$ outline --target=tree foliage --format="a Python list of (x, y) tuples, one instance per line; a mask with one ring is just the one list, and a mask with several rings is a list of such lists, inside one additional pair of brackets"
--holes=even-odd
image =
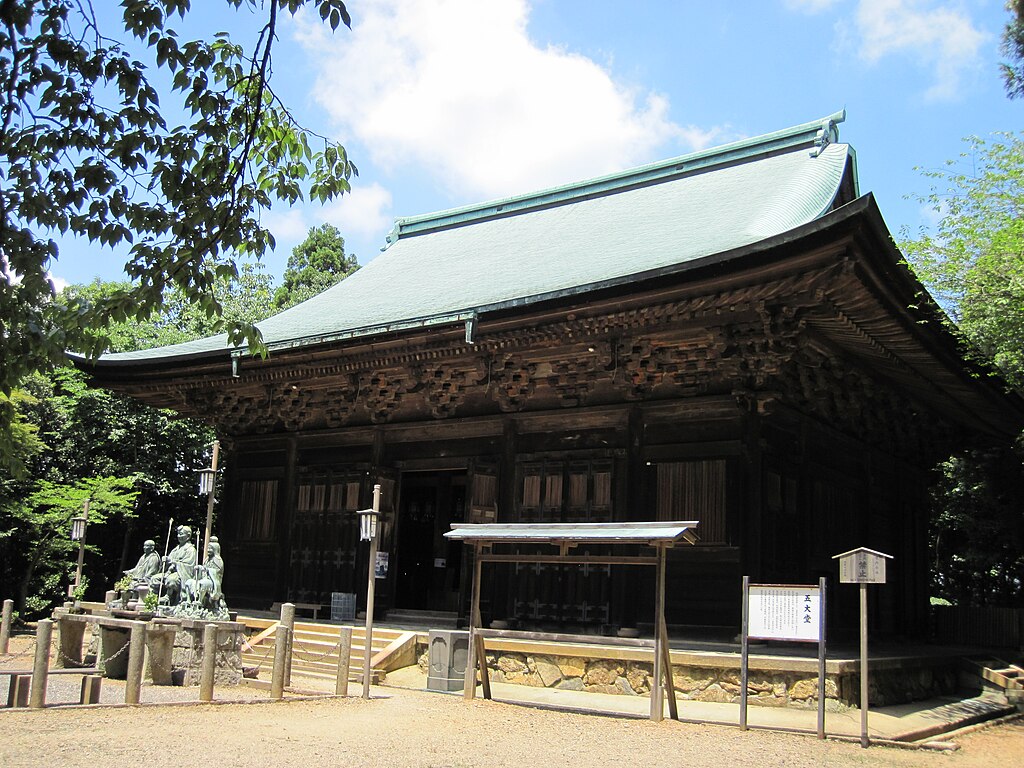
[(1001, 68), (1007, 93), (1010, 99), (1024, 97), (1024, 0), (1008, 0), (1007, 7), (1011, 17), (1005, 28), (1002, 41), (1002, 51), (1008, 57), (1008, 61), (1001, 64)]
[[(258, 218), (275, 200), (290, 204), (305, 196), (324, 202), (348, 190), (354, 169), (343, 147), (299, 128), (271, 86), (272, 57), (279, 12), (296, 13), (302, 5), (312, 7), (332, 28), (351, 23), (342, 0), (220, 0), (226, 7), (263, 13), (266, 20), (250, 53), (220, 32), (208, 40), (182, 38), (174, 26), (190, 12), (191, 0), (122, 0), (122, 23), (113, 31), (103, 29), (88, 0), (21, 0), (0, 2), (0, 365), (0, 391), (9, 392), (26, 373), (59, 364), (66, 349), (94, 355), (104, 352), (102, 335), (91, 332), (112, 322), (149, 318), (172, 290), (197, 307), (234, 342), (261, 348), (258, 331), (246, 320), (222, 317), (224, 306), (215, 289), (220, 280), (237, 278), (236, 255), (260, 255), (275, 242)], [(103, 296), (57, 295), (46, 273), (59, 254), (52, 236), (56, 232), (86, 238), (100, 246), (128, 249), (125, 270), (131, 282)], [(166, 77), (170, 85), (159, 94), (152, 78)]]
[[(117, 524), (99, 524), (95, 516), (89, 530), (86, 572), (91, 576), (90, 597), (97, 600), (136, 555), (142, 539), (165, 539), (169, 519), (202, 526), (206, 507), (197, 496), (195, 469), (209, 464), (205, 454), (214, 432), (202, 424), (101, 389), (88, 386), (83, 372), (64, 366), (48, 372), (27, 375), (9, 398), (0, 397), (0, 407), (9, 407), (18, 454), (4, 452), (0, 457), (0, 595), (15, 595), (19, 608), (38, 613), (62, 598), (76, 550), (68, 541), (65, 519), (83, 502), (81, 490), (101, 476), (129, 483), (136, 498), (132, 510), (116, 515)], [(193, 339), (211, 333), (210, 321), (203, 312), (173, 292), (160, 311), (144, 323), (130, 318), (102, 330), (114, 350), (123, 351)], [(257, 321), (271, 312), (271, 279), (260, 268), (244, 265), (238, 280), (224, 280), (216, 287), (226, 312)], [(85, 286), (71, 286), (66, 291), (92, 299), (121, 290), (123, 284), (95, 282)]]
[(1019, 495), (1022, 480), (1021, 457), (1014, 452), (1002, 450), (976, 450), (953, 458), (941, 464), (941, 479), (932, 490), (935, 513), (932, 525), (932, 576), (933, 594), (955, 604), (974, 605), (1019, 605), (1024, 583), (1024, 517), (1021, 513)]
[[(974, 137), (967, 139), (968, 150), (941, 170), (926, 173), (935, 182), (931, 193), (923, 199), (940, 216), (934, 231), (922, 230), (917, 238), (906, 238), (901, 245), (914, 270), (946, 309), (967, 353), (994, 364), (1013, 388), (1024, 393), (1024, 134), (1000, 134), (990, 141)], [(1024, 482), (1020, 451), (1009, 445), (974, 449), (949, 459), (939, 467), (939, 481), (933, 490), (931, 542), (934, 559), (932, 573), (935, 596), (965, 604), (1018, 604), (1024, 595), (1024, 522), (1020, 492)]]
[(933, 231), (922, 230), (917, 238), (905, 237), (901, 245), (911, 266), (951, 315), (957, 329), (984, 358), (994, 363), (1012, 385), (1024, 392), (1024, 134), (1003, 133), (991, 141), (973, 137), (966, 140), (969, 150), (941, 170), (925, 173), (936, 182), (929, 196), (920, 199), (934, 209), (940, 218)]
[(326, 223), (309, 229), (305, 240), (294, 248), (288, 260), (282, 284), (274, 294), (274, 304), (277, 309), (283, 309), (302, 302), (339, 282), (358, 268), (355, 256), (346, 256), (344, 239), (336, 226)]

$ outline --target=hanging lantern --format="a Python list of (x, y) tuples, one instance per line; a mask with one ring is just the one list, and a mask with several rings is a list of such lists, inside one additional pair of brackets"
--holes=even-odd
[(216, 471), (213, 467), (197, 470), (199, 475), (199, 494), (202, 496), (208, 496), (213, 492), (215, 483)]
[(76, 516), (71, 519), (71, 526), (70, 537), (72, 541), (84, 541), (87, 524), (87, 519), (83, 516)]

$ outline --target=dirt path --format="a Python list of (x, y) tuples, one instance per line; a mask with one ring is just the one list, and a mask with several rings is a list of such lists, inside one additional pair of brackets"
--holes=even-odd
[[(944, 768), (974, 768), (1024, 765), (1024, 719), (978, 731), (956, 739), (961, 748), (955, 754), (876, 747), (864, 750), (856, 744), (767, 731), (742, 732), (733, 727), (646, 721), (549, 711), (415, 690), (374, 687), (371, 701), (355, 698), (271, 703), (253, 689), (219, 687), (216, 699), (258, 696), (254, 703), (240, 704), (84, 708), (56, 706), (40, 710), (0, 710), (0, 767), (59, 766), (63, 768), (147, 768), (296, 766), (300, 768), (380, 766), (390, 768), (502, 768), (616, 768), (696, 765), (705, 768), (856, 766), (940, 766)], [(6, 656), (0, 666), (29, 665), (30, 638), (18, 637), (13, 651), (23, 656)], [(145, 688), (143, 702), (155, 702), (163, 694), (196, 701), (196, 690)], [(123, 684), (109, 680), (104, 693), (123, 702)], [(73, 701), (74, 696), (47, 701)]]
[(549, 711), (480, 700), (468, 703), (458, 697), (410, 690), (373, 689), (381, 697), (366, 701), (358, 698), (270, 703), (78, 709), (57, 707), (39, 711), (0, 711), (0, 763), (9, 768), (25, 766), (179, 768), (190, 765), (223, 768), (263, 766), (360, 766), (446, 768), (473, 766), (531, 768), (577, 766), (610, 767), (699, 765), (703, 768), (834, 766), (937, 766), (957, 768), (1024, 764), (1024, 725), (1019, 721), (974, 733), (960, 739), (962, 749), (954, 754), (875, 747), (863, 751), (858, 745), (779, 733), (740, 731), (734, 728), (620, 719)]

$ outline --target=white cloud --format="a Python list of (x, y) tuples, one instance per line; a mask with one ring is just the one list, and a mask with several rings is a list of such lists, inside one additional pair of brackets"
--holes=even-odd
[(376, 182), (366, 186), (353, 185), (351, 192), (334, 201), (323, 209), (323, 218), (338, 227), (346, 236), (363, 237), (375, 237), (383, 243), (383, 236), (390, 229), (392, 222), (391, 212), (392, 198), (391, 192)]
[(282, 210), (272, 210), (263, 216), (261, 223), (264, 227), (270, 230), (279, 244), (303, 239), (306, 235), (310, 226), (301, 207), (297, 206)]
[(861, 0), (856, 13), (856, 24), (861, 40), (859, 55), (872, 64), (890, 55), (907, 55), (919, 65), (932, 70), (933, 82), (924, 95), (936, 101), (954, 98), (959, 94), (963, 73), (977, 65), (980, 51), (988, 36), (976, 27), (969, 16), (952, 3), (933, 2), (928, 0)]
[(662, 95), (627, 86), (614, 78), (608, 69), (583, 56), (558, 47), (540, 47), (528, 37), (528, 0), (378, 0), (362, 5), (352, 33), (329, 39), (313, 23), (301, 29), (300, 40), (321, 59), (315, 97), (335, 120), (343, 141), (359, 140), (374, 162), (387, 169), (416, 166), (439, 178), (457, 197), (495, 197), (523, 192), (618, 170), (653, 158), (669, 142), (679, 145), (668, 151), (685, 151), (705, 144), (712, 133), (678, 125), (670, 120), (668, 100)]
[[(861, 59), (874, 66), (887, 58), (885, 66), (900, 66), (898, 58), (909, 60), (916, 67), (930, 72), (931, 82), (924, 94), (926, 99), (934, 101), (956, 99), (960, 93), (965, 74), (979, 65), (982, 47), (988, 42), (989, 36), (977, 27), (962, 5), (954, 0), (859, 0), (852, 17), (839, 17), (835, 24), (837, 46), (841, 50), (854, 50)], [(783, 0), (784, 6), (790, 10), (815, 13), (835, 5), (835, 0)]]
[(66, 279), (56, 276), (51, 273), (47, 273), (47, 277), (53, 286), (55, 294), (61, 293), (69, 284)]

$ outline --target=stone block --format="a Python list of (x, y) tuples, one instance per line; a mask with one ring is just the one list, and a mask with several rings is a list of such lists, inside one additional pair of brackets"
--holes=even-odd
[(626, 677), (619, 677), (616, 681), (615, 686), (620, 689), (620, 693), (627, 695), (637, 695), (637, 691), (634, 690)]
[(555, 663), (559, 668), (561, 675), (565, 678), (574, 678), (572, 677), (582, 678), (586, 670), (586, 663), (585, 659), (577, 657), (555, 657)]
[(633, 662), (626, 665), (625, 677), (632, 691), (638, 694), (647, 694), (651, 689), (651, 678), (652, 672), (651, 665), (642, 663), (637, 663)]
[(503, 654), (497, 660), (496, 667), (507, 674), (517, 674), (521, 675), (528, 672), (528, 667), (522, 654)]
[(583, 679), (585, 686), (598, 686), (603, 685), (610, 686), (614, 686), (616, 679), (621, 676), (624, 671), (624, 667), (615, 661), (611, 660), (600, 659), (590, 661), (587, 666)]
[(550, 687), (562, 680), (562, 675), (558, 666), (546, 660), (540, 659), (535, 661), (536, 673), (544, 687)]
[(700, 670), (690, 667), (673, 666), (673, 683), (675, 688), (679, 691), (690, 693), (695, 693), (705, 689), (715, 682), (715, 678), (710, 670)]
[(715, 683), (702, 690), (692, 695), (690, 699), (712, 703), (732, 703), (738, 699), (724, 689), (716, 683)]

